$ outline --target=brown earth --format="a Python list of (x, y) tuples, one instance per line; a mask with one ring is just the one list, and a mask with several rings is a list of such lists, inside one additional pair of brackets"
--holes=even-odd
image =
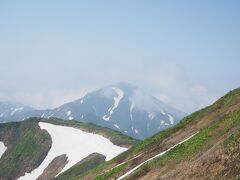
[(67, 163), (68, 163), (66, 154), (64, 154), (59, 156), (58, 156), (53, 159), (51, 163), (49, 163), (49, 164), (42, 174), (39, 176), (37, 180), (47, 180), (52, 179), (64, 168)]
[[(232, 153), (231, 155), (227, 152), (223, 146), (223, 139), (221, 139), (211, 148), (204, 152), (199, 153), (192, 157), (184, 160), (177, 164), (170, 163), (161, 167), (147, 171), (145, 175), (144, 174), (138, 179), (143, 180), (155, 179), (158, 180), (169, 180), (167, 179), (176, 180), (181, 180), (210, 179), (208, 180), (215, 179), (225, 179), (232, 180), (236, 179), (236, 176), (240, 175), (239, 169), (240, 163), (240, 151), (234, 154), (234, 159)], [(129, 180), (134, 178), (128, 177)], [(233, 167), (237, 165), (239, 167)]]
[(69, 179), (69, 177), (74, 177), (80, 175), (85, 172), (105, 162), (106, 157), (98, 153), (93, 153), (88, 156), (80, 161), (75, 165), (68, 170), (64, 172), (54, 179), (58, 180), (62, 180)]

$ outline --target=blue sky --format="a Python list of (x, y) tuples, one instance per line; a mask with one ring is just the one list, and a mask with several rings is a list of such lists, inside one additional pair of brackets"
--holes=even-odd
[(234, 0), (171, 1), (136, 0), (126, 1), (50, 1), (16, 1), (2, 0), (0, 4), (0, 100), (18, 101), (39, 108), (47, 108), (56, 106), (79, 97), (87, 92), (106, 85), (124, 81), (133, 83), (145, 89), (164, 101), (186, 112), (190, 112), (209, 104), (230, 90), (240, 86), (240, 1)]

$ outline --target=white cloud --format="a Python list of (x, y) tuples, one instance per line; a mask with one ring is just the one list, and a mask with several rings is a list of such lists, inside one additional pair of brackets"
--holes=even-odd
[(200, 83), (194, 81), (185, 71), (185, 70), (176, 64), (172, 63), (165, 62), (159, 66), (157, 66), (150, 71), (145, 73), (140, 76), (140, 82), (136, 80), (134, 81), (139, 83), (140, 85), (151, 93), (164, 102), (169, 104), (176, 108), (189, 113), (197, 110), (213, 103), (220, 96), (213, 95), (208, 88), (208, 87)]
[(199, 84), (192, 86), (190, 89), (190, 90), (194, 95), (199, 96), (206, 96), (208, 92), (207, 88), (204, 86), (200, 84)]
[(22, 92), (14, 94), (8, 99), (6, 100), (9, 100), (23, 103), (24, 104), (39, 109), (54, 108), (59, 106), (63, 104), (80, 98), (86, 94), (86, 91), (72, 91), (54, 90), (56, 91), (51, 90), (53, 91), (43, 92)]
[[(136, 61), (136, 66), (129, 66), (123, 63), (117, 64), (118, 61), (114, 61), (116, 67), (107, 69), (105, 68), (106, 64), (97, 64), (101, 70), (95, 72), (76, 71), (78, 72), (73, 71), (74, 76), (64, 77), (59, 78), (59, 74), (55, 74), (53, 77), (49, 76), (50, 79), (46, 79), (48, 76), (46, 75), (40, 78), (40, 82), (36, 80), (25, 80), (25, 78), (13, 81), (0, 81), (4, 83), (4, 85), (0, 86), (0, 100), (6, 100), (17, 101), (34, 107), (39, 109), (46, 108), (52, 108), (77, 99), (83, 96), (87, 93), (110, 84), (116, 83), (124, 81), (129, 82), (141, 87), (146, 91), (154, 95), (161, 100), (185, 112), (191, 112), (210, 104), (219, 97), (211, 92), (211, 90), (205, 85), (192, 78), (180, 65), (171, 62), (157, 62), (154, 64), (145, 64), (139, 65)], [(69, 75), (69, 72), (63, 75)]]

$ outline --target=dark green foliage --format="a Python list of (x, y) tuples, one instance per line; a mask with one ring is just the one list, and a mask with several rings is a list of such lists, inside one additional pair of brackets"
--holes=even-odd
[(24, 172), (28, 171), (28, 172), (36, 168), (42, 162), (45, 157), (51, 146), (51, 138), (47, 132), (41, 130), (38, 125), (38, 122), (36, 121), (27, 120), (22, 123), (9, 123), (0, 125), (0, 140), (6, 142), (7, 150), (0, 160), (0, 177), (5, 179), (10, 178), (15, 178), (20, 175), (24, 175)]

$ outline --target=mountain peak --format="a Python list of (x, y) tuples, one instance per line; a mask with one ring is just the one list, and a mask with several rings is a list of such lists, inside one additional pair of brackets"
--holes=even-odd
[[(65, 104), (54, 109), (44, 110), (21, 111), (19, 110), (14, 114), (18, 120), (22, 120), (28, 117), (43, 117), (47, 118), (54, 117), (70, 120), (75, 120), (92, 123), (113, 129), (135, 138), (144, 139), (159, 131), (170, 127), (177, 123), (184, 115), (182, 112), (175, 109), (170, 106), (165, 104), (142, 90), (136, 86), (129, 83), (121, 82), (111, 85), (110, 85), (90, 93), (79, 99)], [(6, 121), (8, 117), (4, 115), (4, 119), (0, 119), (0, 121)], [(12, 120), (13, 116), (9, 116), (9, 119)]]

